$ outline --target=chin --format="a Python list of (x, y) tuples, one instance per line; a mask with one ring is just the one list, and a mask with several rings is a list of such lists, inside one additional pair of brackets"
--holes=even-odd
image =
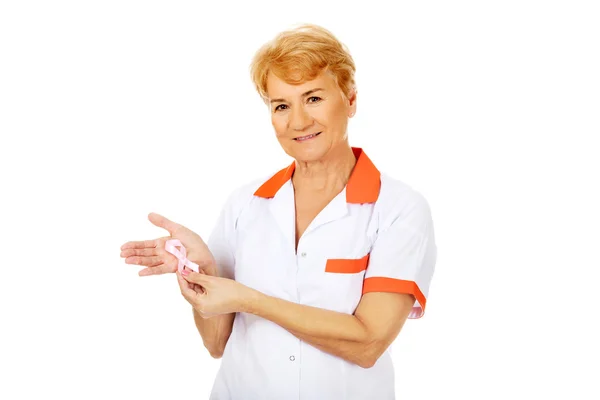
[(323, 158), (326, 153), (326, 149), (323, 145), (299, 146), (290, 146), (286, 152), (289, 155), (293, 158), (298, 161), (302, 161), (306, 162), (317, 161)]

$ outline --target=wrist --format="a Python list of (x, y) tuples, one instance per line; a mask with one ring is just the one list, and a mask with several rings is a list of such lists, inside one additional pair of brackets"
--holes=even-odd
[(267, 296), (264, 294), (252, 288), (247, 287), (247, 292), (245, 296), (243, 296), (241, 303), (239, 307), (240, 311), (241, 312), (258, 315), (260, 310), (261, 304), (263, 304)]
[(219, 275), (218, 269), (216, 264), (213, 263), (208, 265), (204, 268), (203, 269), (207, 274), (213, 276), (218, 277)]

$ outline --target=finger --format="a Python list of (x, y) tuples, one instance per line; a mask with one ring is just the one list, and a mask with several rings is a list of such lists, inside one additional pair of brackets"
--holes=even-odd
[(180, 225), (174, 222), (159, 214), (151, 212), (153, 213), (148, 214), (148, 219), (155, 225), (162, 228), (166, 229), (169, 233), (173, 234), (176, 229), (180, 227)]
[(154, 267), (150, 267), (140, 270), (138, 273), (139, 276), (144, 276), (159, 275), (164, 274), (171, 273), (175, 272), (175, 268), (172, 267), (166, 264), (162, 264)]
[(165, 262), (164, 261), (160, 256), (149, 257), (145, 257), (133, 256), (132, 257), (128, 257), (125, 259), (125, 263), (129, 264), (138, 265), (142, 265), (148, 267), (153, 267), (161, 264)]
[(203, 287), (199, 285), (194, 283), (189, 283), (188, 281), (188, 283), (193, 290), (197, 293), (202, 294), (204, 294), (205, 291)]
[(133, 241), (127, 242), (121, 246), (121, 250), (130, 249), (155, 248), (157, 244), (157, 240), (145, 240), (143, 241)]
[(197, 295), (195, 291), (191, 288), (189, 283), (185, 280), (179, 272), (176, 272), (177, 279), (180, 289), (181, 292), (185, 299), (193, 305), (197, 297)]
[(203, 273), (197, 273), (193, 271), (187, 271), (186, 269), (187, 274), (182, 277), (189, 282), (195, 283), (200, 285), (204, 287), (209, 287), (212, 282), (212, 277)]
[(126, 258), (132, 256), (146, 256), (146, 257), (159, 255), (158, 254), (158, 249), (156, 248), (145, 248), (141, 249), (126, 249), (121, 251), (120, 256)]

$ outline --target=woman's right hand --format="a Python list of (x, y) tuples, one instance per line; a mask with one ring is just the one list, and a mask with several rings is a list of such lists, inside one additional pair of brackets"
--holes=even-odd
[(166, 241), (173, 239), (178, 239), (185, 248), (187, 253), (186, 257), (191, 261), (199, 265), (200, 270), (208, 275), (217, 276), (217, 272), (215, 260), (212, 254), (205, 243), (199, 235), (189, 229), (166, 218), (156, 213), (149, 213), (148, 218), (154, 225), (166, 229), (171, 235), (152, 240), (138, 241), (131, 241), (126, 243), (121, 246), (121, 257), (125, 258), (127, 264), (141, 265), (147, 268), (138, 271), (139, 276), (145, 276), (169, 273), (173, 273), (177, 271), (179, 260), (172, 254), (166, 251), (165, 246)]

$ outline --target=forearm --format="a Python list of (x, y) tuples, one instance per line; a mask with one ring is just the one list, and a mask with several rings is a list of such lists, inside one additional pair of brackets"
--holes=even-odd
[(235, 313), (217, 315), (210, 318), (202, 318), (198, 312), (193, 308), (194, 321), (198, 331), (202, 337), (203, 343), (213, 358), (220, 358), (222, 355), (226, 344), (231, 334)]
[(366, 326), (355, 316), (310, 306), (302, 305), (262, 294), (257, 292), (252, 301), (248, 302), (246, 312), (252, 313), (276, 323), (300, 339), (326, 352), (362, 366), (369, 364), (369, 355), (374, 346), (374, 342)]
[(373, 355), (377, 353), (376, 342), (369, 340), (362, 342), (339, 339), (325, 339), (307, 335), (297, 331), (286, 329), (291, 333), (298, 338), (324, 352), (328, 353), (365, 368), (372, 366)]
[[(213, 358), (221, 358), (226, 344), (231, 334), (235, 313), (223, 314), (218, 315), (208, 318), (203, 318), (196, 310), (192, 308), (196, 327), (202, 338), (204, 346), (209, 352)], [(212, 276), (219, 276), (218, 269), (216, 265), (203, 266), (203, 273)]]

